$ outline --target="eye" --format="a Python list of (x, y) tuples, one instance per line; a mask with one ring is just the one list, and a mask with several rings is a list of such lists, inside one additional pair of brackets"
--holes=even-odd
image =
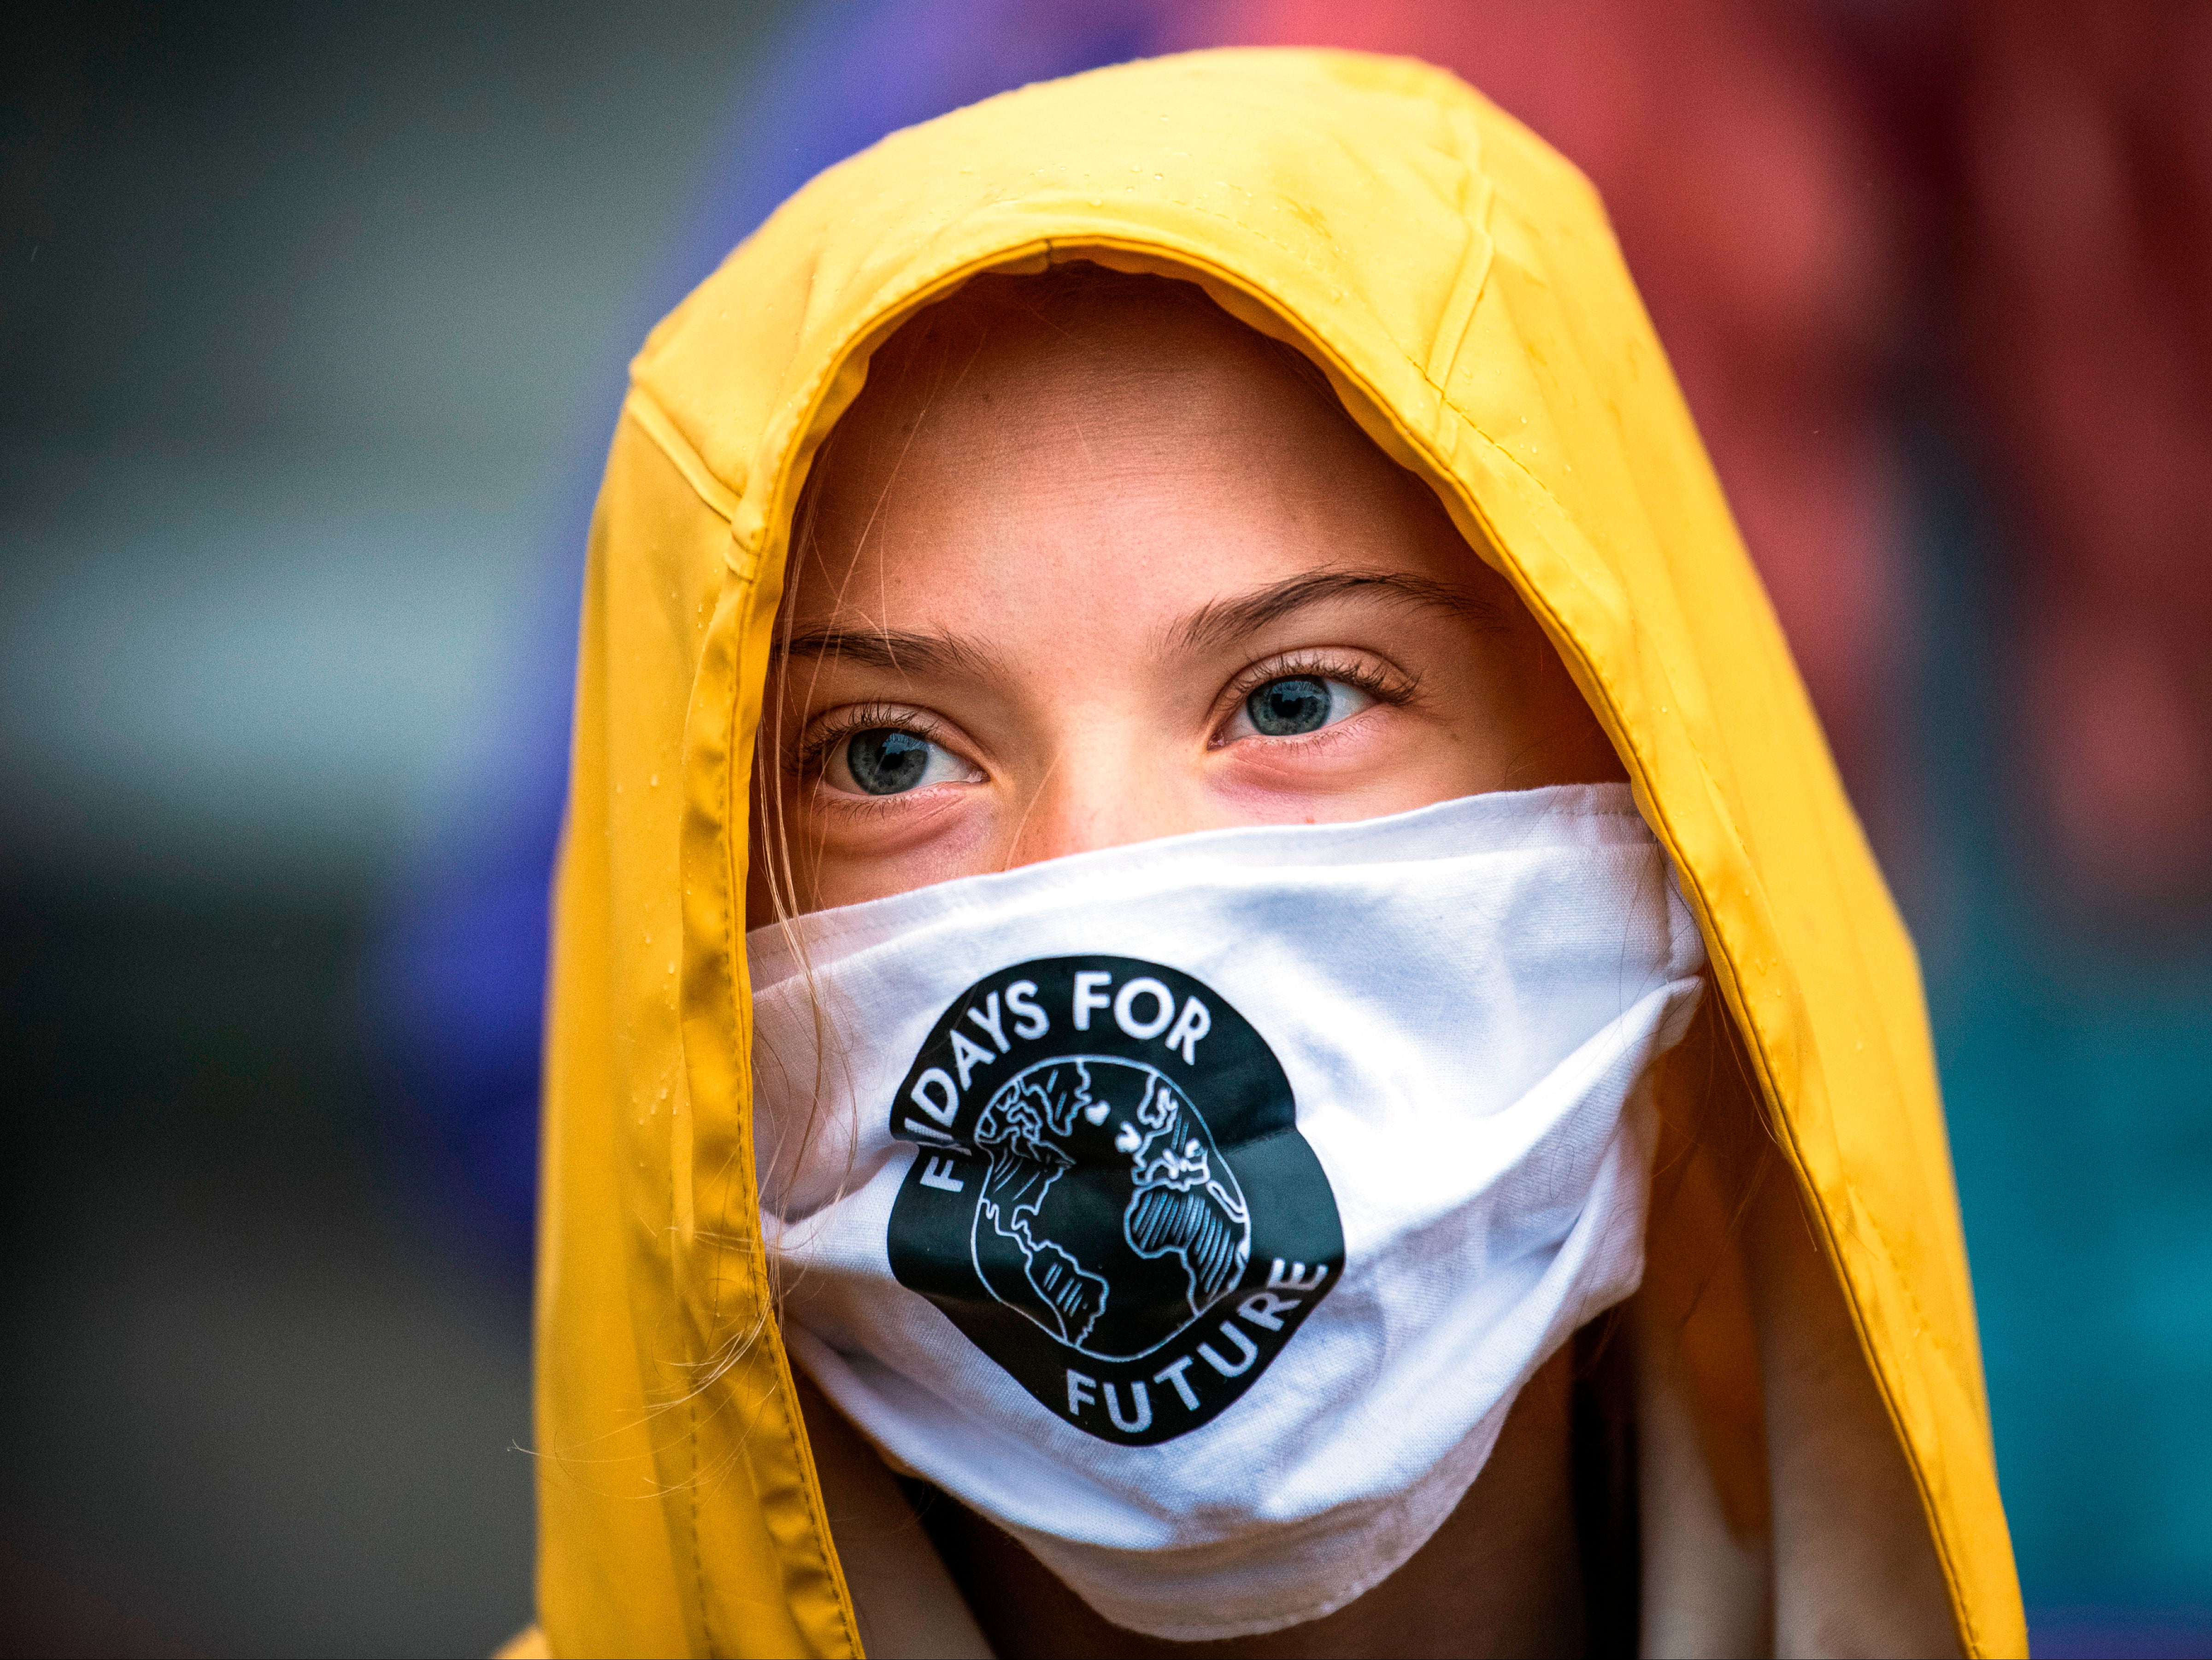
[(1251, 691), (1244, 700), (1243, 713), (1253, 733), (1265, 737), (1286, 737), (1311, 733), (1343, 720), (1370, 706), (1376, 701), (1371, 694), (1341, 681), (1315, 676), (1291, 676), (1269, 680)]
[(831, 785), (878, 797), (908, 793), (925, 784), (965, 780), (972, 774), (945, 748), (910, 731), (883, 727), (852, 733), (832, 745), (825, 771)]

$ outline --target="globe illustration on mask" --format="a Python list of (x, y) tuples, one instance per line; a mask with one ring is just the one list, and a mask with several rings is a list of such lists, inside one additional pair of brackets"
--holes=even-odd
[(970, 1133), (971, 1145), (988, 1162), (975, 1214), (972, 1245), (975, 1271), (991, 1294), (1072, 1349), (1103, 1359), (1133, 1359), (1173, 1339), (1242, 1280), (1251, 1256), (1251, 1216), (1245, 1197), (1200, 1113), (1160, 1069), (1137, 1060), (1078, 1055), (1038, 1062), (1010, 1079), (986, 1102)]

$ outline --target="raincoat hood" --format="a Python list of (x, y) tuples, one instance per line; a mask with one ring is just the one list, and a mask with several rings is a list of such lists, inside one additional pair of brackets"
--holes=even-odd
[(636, 360), (593, 528), (581, 648), (571, 803), (556, 909), (538, 1314), (539, 1620), (554, 1653), (854, 1654), (860, 1642), (771, 1302), (753, 1171), (744, 945), (749, 775), (794, 504), (815, 450), (861, 387), (871, 352), (908, 318), (981, 272), (1033, 272), (1072, 258), (1195, 282), (1235, 317), (1312, 357), (1373, 440), (1437, 490), (1471, 546), (1511, 581), (1605, 727), (1698, 920), (1751, 1086), (1832, 1270), (1926, 1523), (1965, 1652), (2024, 1652), (2025, 1634), (1996, 1480), (1966, 1262), (1916, 959), (1844, 794), (1785, 647), (1591, 186), (1544, 143), (1449, 76), (1418, 64), (1338, 52), (1206, 52), (1024, 88), (890, 137), (802, 190), (655, 331)]

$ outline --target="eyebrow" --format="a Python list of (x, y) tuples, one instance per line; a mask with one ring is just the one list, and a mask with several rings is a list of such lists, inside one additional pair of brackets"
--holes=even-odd
[[(1296, 575), (1242, 596), (1210, 602), (1169, 629), (1166, 638), (1170, 649), (1218, 649), (1307, 607), (1358, 594), (1373, 594), (1400, 605), (1441, 611), (1491, 630), (1506, 628), (1507, 617), (1498, 605), (1468, 590), (1408, 573), (1319, 570)], [(884, 629), (830, 628), (795, 634), (775, 648), (778, 658), (832, 658), (903, 675), (981, 674), (998, 666), (994, 655), (957, 636)]]
[(1290, 577), (1242, 596), (1211, 602), (1179, 623), (1168, 633), (1170, 645), (1185, 648), (1219, 648), (1309, 606), (1357, 594), (1371, 593), (1401, 605), (1440, 611), (1477, 623), (1486, 631), (1504, 629), (1509, 619), (1501, 606), (1472, 591), (1408, 573), (1367, 572), (1320, 569)]
[(775, 654), (781, 658), (834, 658), (878, 669), (902, 673), (941, 674), (959, 672), (975, 673), (994, 666), (991, 655), (957, 636), (871, 629), (827, 628), (795, 635), (777, 645)]

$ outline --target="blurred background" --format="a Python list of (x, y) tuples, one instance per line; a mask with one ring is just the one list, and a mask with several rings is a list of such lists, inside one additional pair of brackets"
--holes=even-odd
[(145, 3), (19, 9), (0, 40), (0, 1652), (481, 1653), (530, 1617), (528, 1254), (545, 888), (557, 831), (583, 528), (629, 353), (653, 321), (811, 173), (894, 128), (1016, 83), (1147, 53), (1219, 42), (1324, 42), (1415, 53), (1457, 70), (1561, 147), (1600, 183), (1924, 955), (1983, 1322), (2002, 1470), (2039, 1653), (2212, 1652), (2212, 8), (2143, 0), (883, 0), (619, 8), (498, 0), (462, 7)]

